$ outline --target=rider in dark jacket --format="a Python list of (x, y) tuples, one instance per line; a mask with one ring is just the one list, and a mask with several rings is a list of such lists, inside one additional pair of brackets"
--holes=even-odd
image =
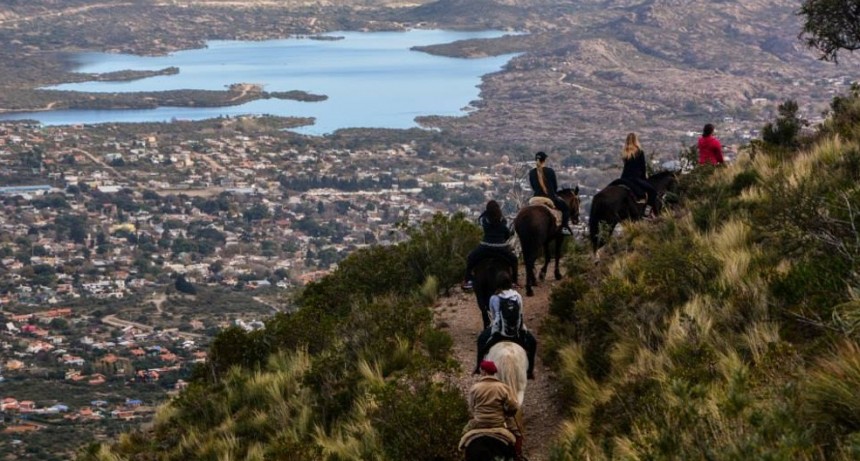
[(553, 169), (545, 166), (547, 154), (543, 152), (539, 152), (535, 155), (536, 167), (529, 171), (529, 182), (535, 196), (545, 197), (551, 199), (556, 207), (562, 214), (562, 232), (566, 235), (573, 235), (569, 226), (570, 210), (566, 202), (557, 195), (558, 186), (555, 173)]
[(495, 256), (504, 259), (511, 267), (514, 283), (518, 277), (518, 259), (507, 243), (512, 235), (498, 203), (494, 200), (490, 200), (487, 204), (484, 212), (480, 215), (479, 220), (483, 230), (483, 237), (481, 242), (467, 257), (467, 264), (465, 277), (463, 285), (463, 289), (472, 289), (473, 270), (482, 259)]
[(652, 213), (656, 213), (657, 197), (657, 193), (653, 186), (647, 180), (647, 169), (644, 152), (641, 148), (637, 135), (634, 133), (629, 133), (626, 138), (625, 145), (622, 155), (624, 163), (621, 178), (629, 183), (634, 187), (638, 189), (637, 195), (645, 194)]

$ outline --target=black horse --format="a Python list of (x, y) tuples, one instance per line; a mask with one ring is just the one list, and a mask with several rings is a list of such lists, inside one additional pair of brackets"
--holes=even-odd
[(485, 329), (489, 326), (490, 322), (489, 313), (489, 300), (496, 291), (500, 273), (505, 272), (511, 275), (511, 268), (508, 262), (504, 258), (496, 256), (490, 256), (478, 262), (474, 270), (474, 291), (477, 303), (482, 315), (483, 327)]
[[(542, 247), (545, 257), (545, 262), (540, 273), (540, 279), (544, 281), (551, 256), (549, 243), (555, 241), (555, 280), (561, 279), (559, 263), (563, 240), (562, 227), (557, 224), (551, 212), (544, 205), (530, 205), (520, 209), (514, 220), (514, 228), (519, 238), (526, 270), (526, 296), (533, 296), (533, 287), (537, 285), (534, 268), (539, 251)], [(578, 195), (579, 188), (572, 189), (565, 189), (558, 192), (558, 196), (568, 204), (570, 211), (570, 222), (576, 224), (579, 220), (579, 207), (580, 201)]]
[[(589, 218), (589, 237), (594, 252), (606, 243), (606, 237), (611, 235), (616, 225), (620, 222), (627, 220), (638, 220), (644, 218), (645, 208), (645, 203), (638, 202), (633, 192), (627, 187), (613, 183), (600, 191), (593, 197)], [(657, 192), (658, 197), (657, 204), (657, 209), (653, 210), (654, 214), (659, 214), (662, 210), (662, 204), (666, 192), (676, 192), (678, 182), (674, 172), (664, 171), (648, 177), (648, 181)]]
[(486, 436), (473, 439), (465, 448), (465, 461), (513, 461), (517, 459), (516, 453), (513, 446), (492, 437)]

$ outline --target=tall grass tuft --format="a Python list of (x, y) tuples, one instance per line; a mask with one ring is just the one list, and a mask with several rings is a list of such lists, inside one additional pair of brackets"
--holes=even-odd
[(847, 433), (860, 431), (860, 363), (860, 347), (856, 342), (846, 341), (839, 345), (831, 356), (821, 359), (809, 373), (804, 388), (805, 414), (814, 422), (821, 424), (826, 427), (838, 428)]
[(599, 383), (589, 376), (585, 366), (585, 360), (582, 348), (574, 344), (559, 351), (560, 365), (559, 369), (560, 379), (570, 389), (566, 390), (574, 394), (573, 400), (574, 404), (571, 413), (581, 417), (589, 415), (596, 404), (604, 400), (607, 396), (607, 390), (601, 387)]

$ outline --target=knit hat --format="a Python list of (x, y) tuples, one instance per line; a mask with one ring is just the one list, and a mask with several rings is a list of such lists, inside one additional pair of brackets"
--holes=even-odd
[(546, 153), (542, 151), (535, 153), (535, 160), (540, 161), (545, 161), (548, 157)]
[(480, 369), (487, 373), (488, 374), (492, 375), (497, 373), (497, 369), (495, 363), (491, 361), (487, 360), (483, 360), (480, 365)]

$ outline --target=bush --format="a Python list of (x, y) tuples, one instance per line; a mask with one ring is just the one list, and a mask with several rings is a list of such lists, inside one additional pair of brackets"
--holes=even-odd
[(860, 431), (860, 395), (857, 391), (860, 387), (860, 346), (853, 342), (843, 342), (832, 355), (819, 361), (809, 374), (804, 387), (804, 404), (805, 414), (811, 421), (831, 430), (839, 430), (844, 433), (848, 433)]
[(456, 447), (463, 427), (468, 420), (468, 409), (458, 389), (426, 382), (419, 383), (391, 383), (380, 390), (376, 396), (378, 408), (371, 416), (373, 426), (379, 433), (386, 458), (392, 460), (420, 460), (453, 461), (462, 459), (462, 455)]

